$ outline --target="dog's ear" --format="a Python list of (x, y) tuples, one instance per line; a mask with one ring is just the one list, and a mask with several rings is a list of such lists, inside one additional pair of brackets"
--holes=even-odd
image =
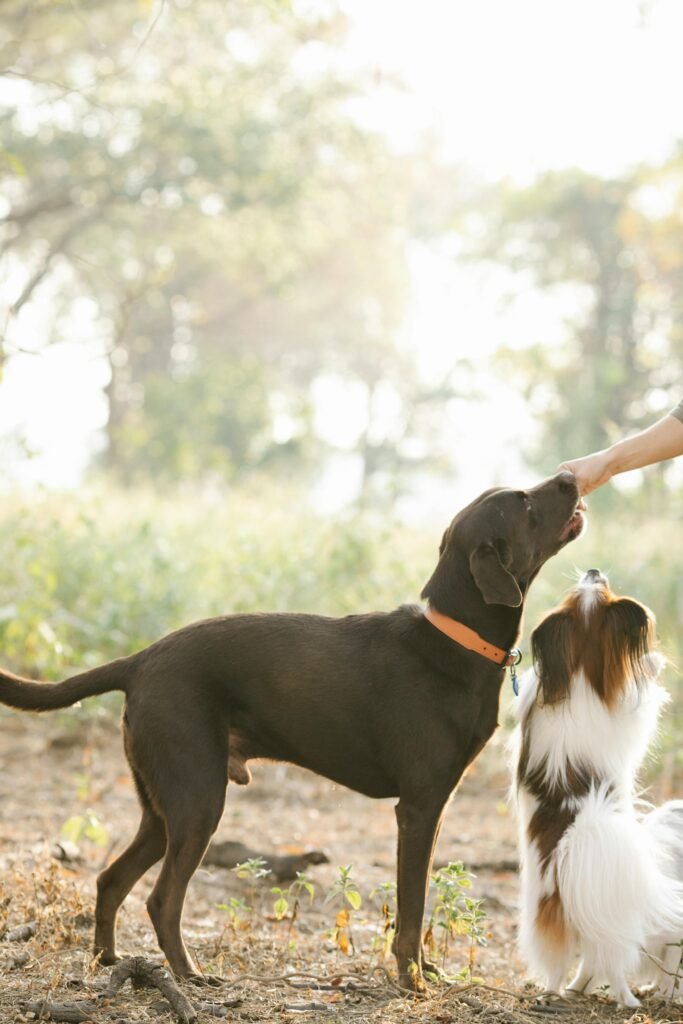
[[(514, 607), (520, 607), (523, 601), (523, 595), (515, 579), (502, 562), (498, 549), (492, 544), (479, 545), (471, 554), (469, 561), (470, 569), (475, 582), (487, 604), (498, 604)], [(502, 556), (505, 557), (505, 549)]]
[(559, 609), (547, 615), (532, 632), (531, 644), (534, 666), (539, 682), (539, 690), (542, 696), (543, 704), (553, 704), (567, 698), (571, 679), (576, 667), (577, 652), (573, 640), (575, 634), (571, 612)]
[(608, 705), (616, 699), (630, 679), (634, 680), (638, 686), (657, 676), (661, 662), (649, 654), (655, 643), (655, 622), (652, 613), (644, 606), (631, 598), (622, 598), (610, 602), (605, 611), (601, 695)]
[(451, 524), (444, 532), (439, 547), (439, 556), (441, 557), (444, 553), (448, 545), (450, 539), (451, 533)]

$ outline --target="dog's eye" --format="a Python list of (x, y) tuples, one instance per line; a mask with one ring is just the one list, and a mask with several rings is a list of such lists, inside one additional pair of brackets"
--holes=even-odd
[(524, 505), (526, 513), (527, 512), (529, 521), (532, 526), (536, 526), (538, 522), (531, 500), (525, 496)]

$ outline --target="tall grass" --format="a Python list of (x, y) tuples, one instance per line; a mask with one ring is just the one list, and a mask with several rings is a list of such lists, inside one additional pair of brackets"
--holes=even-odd
[(263, 488), (258, 492), (203, 497), (103, 489), (78, 496), (44, 494), (4, 501), (0, 516), (0, 656), (15, 669), (55, 679), (71, 668), (87, 666), (139, 649), (175, 627), (206, 616), (257, 610), (308, 611), (334, 615), (381, 608), (416, 599), (438, 543), (438, 535), (418, 537), (393, 522), (355, 516), (320, 519), (297, 492)]

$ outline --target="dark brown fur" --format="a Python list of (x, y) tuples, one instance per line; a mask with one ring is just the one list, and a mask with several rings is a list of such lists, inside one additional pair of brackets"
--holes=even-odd
[[(395, 948), (402, 985), (422, 988), (421, 930), (428, 875), (443, 810), (462, 773), (496, 729), (502, 667), (455, 644), (429, 623), (417, 607), (336, 619), (300, 614), (235, 615), (199, 622), (171, 634), (140, 653), (56, 684), (40, 684), (0, 672), (0, 701), (20, 709), (43, 710), (67, 706), (82, 698), (116, 689), (125, 691), (124, 743), (142, 807), (140, 829), (128, 848), (99, 875), (94, 946), (106, 964), (115, 961), (115, 920), (120, 903), (144, 872), (163, 857), (163, 866), (147, 903), (160, 945), (177, 976), (193, 976), (197, 972), (182, 942), (180, 923), (186, 888), (222, 815), (228, 776), (240, 783), (249, 782), (248, 760), (261, 757), (295, 763), (372, 797), (398, 797), (398, 916)], [(572, 474), (562, 473), (525, 493), (501, 488), (486, 492), (456, 516), (442, 540), (438, 565), (422, 593), (437, 610), (464, 623), (495, 645), (507, 649), (516, 643), (525, 593), (543, 563), (581, 530), (581, 517), (572, 518), (579, 494)]]
[(518, 770), (518, 782), (537, 800), (537, 806), (529, 822), (527, 831), (528, 841), (536, 843), (541, 871), (546, 870), (553, 852), (566, 830), (574, 821), (576, 814), (576, 805), (572, 799), (586, 795), (599, 781), (593, 774), (583, 767), (568, 766), (565, 779), (549, 784), (545, 779), (546, 765), (544, 760), (532, 769), (528, 769), (528, 738), (534, 709), (522, 725), (523, 733), (522, 748)]

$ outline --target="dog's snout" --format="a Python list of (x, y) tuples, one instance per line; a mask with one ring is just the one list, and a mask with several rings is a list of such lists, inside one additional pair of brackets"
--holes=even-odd
[(607, 578), (600, 569), (592, 568), (585, 572), (582, 578), (581, 583), (585, 585), (590, 585), (595, 584), (606, 585), (608, 581)]
[(578, 494), (578, 486), (574, 474), (567, 470), (562, 470), (556, 477), (561, 492), (566, 493), (574, 492)]

